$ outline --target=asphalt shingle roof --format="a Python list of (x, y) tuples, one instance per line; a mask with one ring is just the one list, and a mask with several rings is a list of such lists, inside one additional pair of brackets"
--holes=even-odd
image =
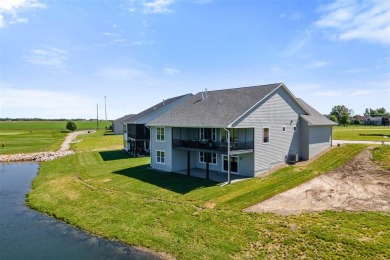
[(149, 122), (148, 125), (155, 126), (197, 127), (226, 127), (232, 123), (252, 107), (280, 86), (282, 84), (280, 83), (265, 85), (212, 91), (210, 91), (203, 93), (204, 98), (202, 100), (202, 92), (198, 93), (168, 112)]
[(179, 96), (176, 97), (170, 98), (151, 107), (137, 114), (125, 121), (123, 122), (128, 123), (137, 123), (137, 121), (161, 109), (166, 106), (171, 104), (180, 99), (188, 95), (193, 95), (191, 94), (188, 94)]
[(136, 114), (128, 114), (130, 115), (126, 115), (115, 120), (114, 119), (114, 123), (120, 123), (125, 122), (129, 120), (131, 119), (129, 118), (131, 118)]
[(310, 115), (301, 115), (301, 116), (304, 120), (308, 122), (309, 126), (322, 125), (336, 125), (338, 124), (330, 120), (317, 111), (316, 110), (301, 99), (299, 98), (297, 98), (297, 99), (309, 114)]

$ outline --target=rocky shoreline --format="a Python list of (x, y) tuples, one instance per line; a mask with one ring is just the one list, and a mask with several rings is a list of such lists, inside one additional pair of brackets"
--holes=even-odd
[(70, 155), (74, 153), (73, 151), (64, 151), (60, 152), (45, 152), (26, 154), (18, 154), (4, 155), (0, 155), (0, 163), (9, 162), (41, 162), (53, 160), (64, 156)]

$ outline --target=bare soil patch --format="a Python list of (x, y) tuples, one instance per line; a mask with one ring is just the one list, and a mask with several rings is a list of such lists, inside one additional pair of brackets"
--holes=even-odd
[(318, 177), (297, 187), (277, 195), (269, 199), (245, 209), (246, 212), (270, 212), (283, 215), (296, 214), (304, 212), (312, 212), (328, 210), (349, 211), (381, 211), (390, 212), (390, 172), (376, 165), (372, 160), (372, 147), (366, 149), (352, 160), (343, 166), (327, 174)]

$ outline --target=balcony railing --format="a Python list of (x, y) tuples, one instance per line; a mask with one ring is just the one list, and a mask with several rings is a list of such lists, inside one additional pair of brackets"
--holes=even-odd
[[(207, 150), (214, 150), (227, 151), (228, 149), (228, 142), (217, 142), (209, 140), (197, 140), (195, 139), (191, 140), (177, 139), (173, 139), (172, 142), (172, 146), (178, 148), (180, 147), (185, 148), (189, 148)], [(237, 150), (241, 150), (254, 149), (254, 143), (253, 141), (247, 142), (234, 141), (230, 142), (230, 150), (232, 151)]]
[(148, 139), (150, 138), (150, 134), (148, 133), (144, 133), (140, 132), (142, 133), (128, 133), (128, 137), (134, 139), (138, 140), (143, 139)]

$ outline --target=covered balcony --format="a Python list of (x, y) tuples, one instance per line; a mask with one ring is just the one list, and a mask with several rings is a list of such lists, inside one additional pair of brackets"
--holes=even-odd
[(253, 152), (254, 147), (253, 134), (253, 129), (230, 129), (230, 148), (227, 139), (226, 130), (215, 128), (173, 128), (172, 135), (172, 148), (194, 151), (200, 151), (217, 153), (222, 154), (227, 154), (229, 148), (232, 155), (235, 154), (249, 153)]

